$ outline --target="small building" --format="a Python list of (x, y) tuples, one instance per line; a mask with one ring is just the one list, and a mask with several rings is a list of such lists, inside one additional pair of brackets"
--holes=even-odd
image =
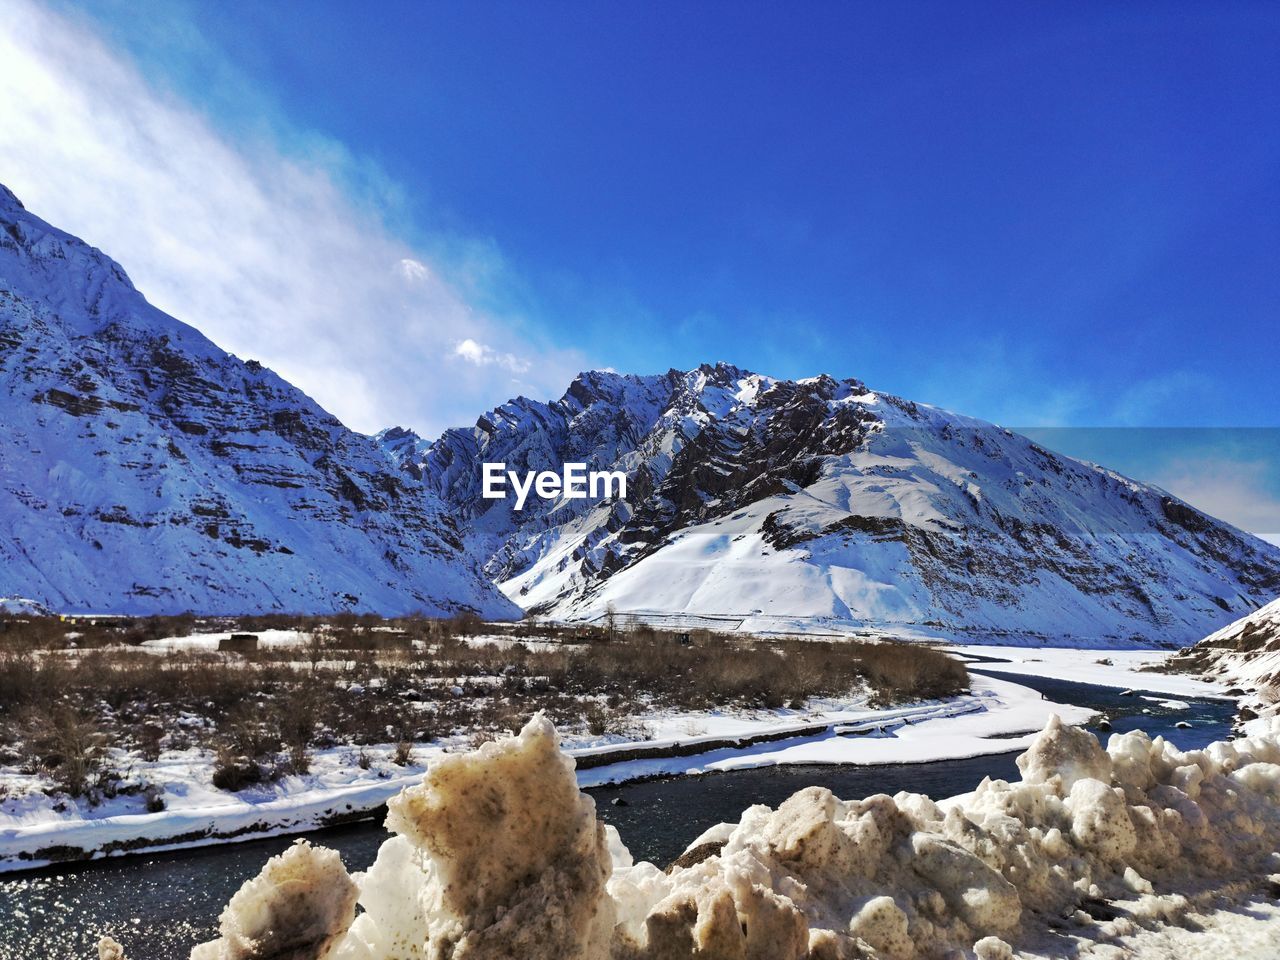
[(219, 652), (248, 653), (256, 651), (258, 647), (258, 635), (250, 633), (237, 633), (219, 639), (218, 648)]

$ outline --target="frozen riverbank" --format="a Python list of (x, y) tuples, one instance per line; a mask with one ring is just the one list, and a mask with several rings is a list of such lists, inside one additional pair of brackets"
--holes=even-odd
[[(1026, 746), (1028, 732), (1040, 728), (1052, 711), (1078, 722), (1088, 718), (1092, 710), (1048, 701), (1029, 687), (974, 675), (971, 696), (877, 711), (860, 702), (816, 701), (805, 710), (657, 714), (648, 719), (654, 736), (647, 740), (567, 738), (565, 746), (578, 763), (578, 783), (584, 787), (655, 777), (780, 764), (868, 764), (905, 763), (1006, 752)], [(415, 750), (412, 766), (400, 767), (390, 762), (394, 747), (364, 748), (366, 769), (350, 747), (316, 751), (310, 774), (232, 794), (211, 785), (212, 756), (195, 750), (164, 756), (138, 772), (162, 787), (168, 804), (164, 811), (146, 813), (139, 797), (117, 797), (91, 809), (35, 793), (5, 802), (0, 820), (0, 871), (20, 870), (55, 862), (197, 846), (308, 831), (323, 826), (380, 815), (384, 803), (407, 785), (418, 782), (427, 766), (461, 743), (426, 745)]]
[[(0, 915), (11, 915), (15, 922), (0, 931), (0, 958), (6, 949), (41, 956), (87, 956), (92, 953), (88, 930), (108, 933), (131, 945), (130, 960), (170, 960), (185, 956), (193, 944), (214, 937), (221, 906), (268, 856), (282, 852), (291, 841), (281, 837), (64, 865), (0, 876)], [(615, 827), (636, 859), (666, 865), (715, 823), (738, 820), (746, 806), (763, 803), (775, 808), (798, 790), (819, 785), (844, 798), (906, 790), (941, 797), (972, 792), (984, 778), (1017, 780), (1014, 751), (962, 759), (887, 765), (778, 764), (692, 775), (674, 775), (590, 788), (599, 818)], [(1141, 728), (1162, 734), (1187, 751), (1228, 735), (1233, 711), (1226, 701), (1188, 699), (1182, 706), (1162, 705), (1137, 697), (1120, 697), (1119, 690), (1027, 677), (1049, 700), (1076, 704), (1110, 717), (1117, 732)], [(308, 835), (312, 842), (339, 849), (349, 870), (367, 869), (388, 835), (377, 818)], [(66, 925), (72, 917), (83, 919), (83, 928)], [(1189, 719), (1190, 730), (1175, 726)]]
[(1052, 719), (1018, 760), (1019, 779), (983, 782), (970, 796), (942, 807), (915, 792), (845, 801), (818, 787), (803, 789), (775, 809), (753, 805), (737, 821), (708, 830), (669, 872), (633, 860), (616, 833), (596, 820), (594, 803), (578, 792), (572, 764), (556, 747), (555, 730), (537, 717), (520, 736), (442, 761), (390, 804), (387, 839), (369, 871), (350, 878), (337, 854), (302, 843), (273, 859), (233, 897), (221, 920), (221, 936), (191, 953), (198, 960), (246, 956), (238, 945), (255, 944), (253, 955), (280, 955), (308, 944), (306, 955), (331, 960), (382, 960), (413, 949), (430, 956), (589, 960), (707, 955), (796, 960), (837, 960), (866, 955), (903, 960), (960, 950), (981, 960), (1065, 956), (1169, 958), (1189, 939), (1174, 927), (1198, 925), (1212, 932), (1208, 941), (1245, 959), (1268, 957), (1270, 930), (1246, 909), (1280, 872), (1280, 721), (1257, 721), (1245, 739), (1185, 752), (1137, 731), (1111, 737), (1105, 751), (1091, 735)]
[(991, 646), (955, 646), (946, 649), (975, 667), (985, 667), (1002, 674), (1049, 678), (1068, 678), (1075, 681), (1120, 689), (1140, 690), (1172, 696), (1211, 697), (1228, 697), (1229, 684), (1185, 672), (1167, 672), (1157, 669), (1168, 663), (1171, 652), (1147, 649), (1095, 650), (1055, 647)]

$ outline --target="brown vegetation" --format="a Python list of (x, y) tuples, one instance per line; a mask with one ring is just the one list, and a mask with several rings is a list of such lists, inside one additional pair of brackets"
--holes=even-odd
[[(68, 794), (84, 794), (103, 782), (104, 743), (153, 759), (164, 749), (205, 748), (215, 753), (214, 784), (232, 790), (290, 773), (306, 773), (315, 746), (396, 744), (394, 763), (409, 764), (414, 744), (452, 736), (475, 739), (517, 727), (535, 711), (542, 709), (563, 729), (640, 739), (648, 735), (643, 715), (654, 708), (800, 708), (813, 697), (846, 697), (863, 690), (877, 705), (950, 696), (967, 688), (968, 677), (961, 663), (925, 645), (853, 641), (769, 640), (699, 631), (681, 635), (617, 621), (610, 630), (549, 624), (486, 625), (471, 617), (437, 620), (415, 617), (392, 620), (347, 614), (328, 618), (258, 617), (201, 622), (191, 618), (153, 618), (70, 625), (52, 618), (0, 618), (0, 761), (47, 772)], [(137, 648), (144, 639), (211, 630), (253, 632), (274, 628), (308, 630), (311, 638), (300, 645), (230, 652), (161, 652)], [(471, 637), (498, 633), (507, 643), (477, 644)]]

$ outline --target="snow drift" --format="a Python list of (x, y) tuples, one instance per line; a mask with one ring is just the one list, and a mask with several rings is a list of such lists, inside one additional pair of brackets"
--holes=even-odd
[[(923, 795), (902, 793), (846, 802), (817, 786), (800, 791), (775, 810), (760, 805), (703, 835), (668, 873), (649, 863), (633, 864), (615, 831), (595, 820), (593, 800), (577, 792), (572, 761), (559, 751), (552, 724), (539, 715), (516, 737), (443, 760), (391, 803), (387, 824), (394, 832), (367, 873), (348, 878), (334, 854), (300, 842), (242, 888), (223, 913), (220, 940), (195, 948), (192, 960), (454, 958), (458, 960), (657, 960), (661, 958), (739, 958), (743, 960), (845, 960), (862, 957), (908, 960), (960, 949), (987, 960), (1046, 949), (1046, 938), (1096, 939), (1175, 920), (1189, 912), (1197, 895), (1280, 871), (1280, 721), (1258, 723), (1253, 736), (1185, 753), (1139, 732), (1113, 736), (1105, 750), (1092, 735), (1053, 719), (1019, 760), (1020, 782), (985, 781), (973, 794), (939, 805)], [(120, 957), (118, 944), (103, 941), (102, 956)], [(351, 902), (357, 891), (362, 913), (353, 919)]]
[(270, 957), (317, 957), (326, 955), (333, 944), (346, 933), (354, 918), (358, 888), (346, 871), (336, 851), (314, 847), (302, 839), (282, 855), (270, 859), (259, 876), (246, 883), (232, 899), (221, 918), (221, 939), (197, 947), (191, 954), (192, 960), (246, 960)]

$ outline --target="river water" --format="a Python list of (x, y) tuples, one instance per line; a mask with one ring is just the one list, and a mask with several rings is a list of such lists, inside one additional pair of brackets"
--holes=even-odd
[[(127, 946), (130, 960), (184, 960), (193, 944), (215, 937), (219, 911), (243, 882), (257, 873), (266, 858), (283, 850), (297, 838), (287, 837), (51, 868), (0, 879), (0, 960), (91, 960), (98, 934), (111, 934)], [(715, 823), (737, 820), (743, 808), (760, 802), (774, 807), (800, 788), (817, 784), (849, 798), (908, 790), (940, 798), (972, 790), (985, 777), (1016, 779), (1014, 752), (981, 757), (916, 764), (867, 766), (780, 766), (665, 779), (590, 790), (602, 819), (615, 825), (635, 857), (665, 864), (679, 855), (693, 838)], [(1199, 747), (1228, 735), (1234, 709), (1229, 701), (1179, 698), (1188, 708), (1160, 706), (1158, 695), (1122, 697), (1117, 690), (1060, 680), (1001, 675), (995, 662), (969, 666), (971, 671), (1007, 679), (1040, 691), (1050, 700), (1088, 706), (1111, 717), (1114, 733), (1138, 728), (1165, 736), (1183, 749)], [(367, 868), (387, 834), (379, 824), (367, 823), (310, 833), (311, 840), (339, 850), (351, 871)], [(1192, 729), (1175, 729), (1176, 721), (1190, 721)]]

